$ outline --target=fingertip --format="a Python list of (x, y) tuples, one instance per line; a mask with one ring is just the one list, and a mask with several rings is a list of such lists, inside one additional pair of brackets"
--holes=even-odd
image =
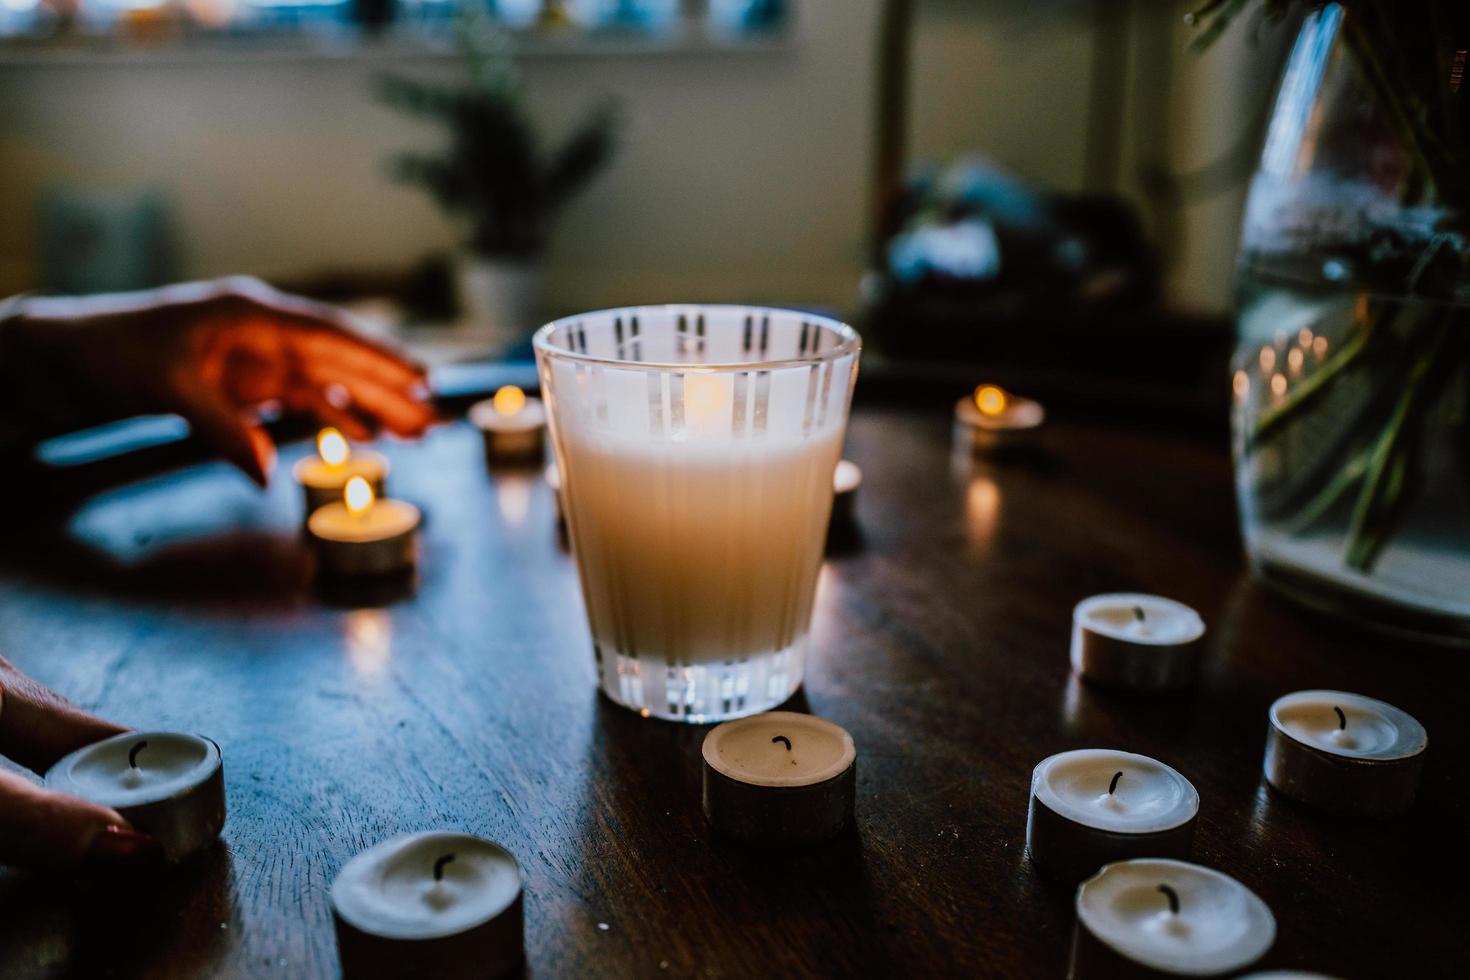
[(266, 487), (275, 466), (277, 454), (276, 448), (268, 433), (258, 427), (253, 427), (248, 432), (252, 466), (246, 469), (247, 475), (262, 488)]
[(161, 843), (155, 838), (124, 824), (109, 824), (100, 830), (93, 839), (83, 858), (83, 863), (88, 866), (114, 868), (126, 866), (146, 866), (162, 863), (165, 853)]

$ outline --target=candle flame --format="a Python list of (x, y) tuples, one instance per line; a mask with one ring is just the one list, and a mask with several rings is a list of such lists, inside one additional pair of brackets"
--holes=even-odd
[(345, 505), (350, 513), (356, 515), (363, 513), (372, 506), (374, 499), (374, 492), (367, 480), (360, 476), (353, 476), (346, 484), (344, 491), (344, 499)]
[(983, 414), (989, 416), (998, 415), (1006, 409), (1009, 400), (1004, 390), (994, 385), (986, 385), (978, 386), (973, 396), (978, 410)]
[(510, 417), (519, 413), (524, 407), (526, 403), (526, 397), (522, 389), (514, 385), (506, 385), (497, 390), (492, 399), (493, 409), (501, 416)]
[(330, 466), (340, 466), (347, 460), (350, 454), (349, 446), (344, 436), (336, 428), (328, 427), (321, 430), (317, 438), (317, 447), (320, 457)]

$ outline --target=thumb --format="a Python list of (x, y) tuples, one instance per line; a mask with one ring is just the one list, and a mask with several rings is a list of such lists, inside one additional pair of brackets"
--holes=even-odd
[(162, 860), (162, 850), (157, 841), (132, 829), (126, 820), (113, 809), (42, 788), (16, 773), (0, 770), (0, 864), (35, 867), (144, 865)]
[(261, 487), (266, 486), (275, 462), (275, 447), (269, 436), (259, 424), (212, 392), (201, 391), (187, 401), (183, 414), (196, 434), (213, 447)]

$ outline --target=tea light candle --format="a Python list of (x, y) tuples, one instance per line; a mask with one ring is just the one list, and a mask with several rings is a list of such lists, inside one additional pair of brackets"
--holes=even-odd
[(1186, 862), (1164, 859), (1140, 859), (1109, 864), (1078, 888), (1075, 901), (1076, 915), (1069, 978), (1156, 978), (1161, 975), (1215, 976), (1239, 971), (1262, 957), (1275, 941), (1275, 918), (1264, 902), (1241, 883), (1217, 871)]
[(985, 384), (976, 388), (971, 396), (960, 399), (955, 406), (956, 431), (963, 439), (968, 440), (973, 450), (983, 451), (1012, 443), (1041, 425), (1045, 417), (1044, 408), (1034, 400), (1014, 395), (995, 385)]
[(519, 386), (509, 385), (499, 389), (492, 398), (475, 403), (469, 410), (468, 419), (482, 432), (487, 460), (493, 463), (524, 462), (542, 457), (546, 426), (546, 413), (541, 400), (527, 397)]
[(523, 960), (523, 911), (521, 873), (515, 858), (498, 843), (463, 833), (422, 832), (386, 840), (348, 861), (332, 886), (331, 896), (340, 960), (345, 980), (423, 976), (453, 980), (504, 976)]
[(862, 481), (862, 472), (858, 465), (843, 458), (837, 464), (834, 474), (834, 499), (831, 520), (833, 524), (850, 523), (855, 520), (855, 500)]
[(703, 809), (712, 827), (748, 843), (769, 846), (790, 846), (817, 842), (837, 835), (851, 820), (854, 807), (856, 750), (850, 734), (832, 722), (806, 714), (776, 711), (727, 722), (711, 730), (703, 742)]
[(390, 574), (411, 569), (416, 561), (417, 530), (422, 519), (419, 509), (405, 502), (388, 499), (377, 499), (367, 481), (359, 476), (347, 482), (342, 500), (321, 507), (308, 517), (307, 529), (316, 544), (320, 568), (325, 574), (349, 577)]
[(225, 823), (226, 811), (221, 752), (213, 740), (186, 733), (153, 731), (123, 733), (78, 749), (58, 761), (44, 776), (48, 788), (113, 808), (138, 830), (157, 838), (168, 859), (176, 862), (205, 848), (217, 839)]
[(1116, 750), (1086, 749), (1065, 752), (1045, 758), (1033, 771), (1027, 826), (1027, 854), (1045, 872), (1078, 881), (1108, 862), (1133, 857), (1187, 857), (1191, 849), (1198, 817), (1199, 797), (1193, 785), (1174, 769), (1150, 757)]
[(1290, 798), (1336, 812), (1380, 816), (1397, 814), (1409, 809), (1417, 793), (1427, 745), (1427, 732), (1416, 719), (1392, 705), (1356, 694), (1326, 690), (1306, 690), (1284, 696), (1271, 705), (1264, 772), (1269, 785)]
[(1189, 685), (1197, 677), (1200, 653), (1198, 643), (1206, 628), (1196, 610), (1174, 600), (1148, 594), (1116, 593), (1093, 596), (1080, 602), (1074, 609), (1070, 660), (1075, 671), (1086, 680), (1102, 685), (1138, 691), (1157, 691), (1175, 689)]
[(317, 455), (304, 458), (293, 466), (293, 477), (304, 490), (305, 512), (308, 516), (321, 507), (340, 500), (348, 481), (354, 477), (364, 478), (377, 496), (382, 496), (389, 467), (386, 457), (376, 452), (366, 450), (352, 451), (348, 442), (337, 429), (329, 427), (322, 429), (317, 438)]

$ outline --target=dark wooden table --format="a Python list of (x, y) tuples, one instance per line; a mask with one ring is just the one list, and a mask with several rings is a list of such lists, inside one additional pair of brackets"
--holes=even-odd
[[(314, 597), (297, 531), (299, 501), (288, 478), (260, 496), (221, 464), (199, 465), (95, 497), (61, 531), (36, 526), (6, 543), (0, 578), (0, 648), (22, 667), (84, 705), (133, 725), (202, 731), (223, 745), (231, 815), (220, 848), (156, 880), (123, 884), (0, 872), (0, 976), (335, 976), (337, 967), (327, 890), (346, 859), (389, 834), (456, 827), (505, 842), (525, 869), (527, 972), (534, 976), (1061, 975), (1072, 928), (1071, 893), (1034, 875), (1023, 850), (1029, 772), (1044, 755), (1079, 746), (1117, 746), (1161, 757), (1195, 781), (1203, 800), (1196, 859), (1242, 879), (1273, 907), (1281, 932), (1267, 963), (1357, 977), (1470, 976), (1465, 828), (1470, 825), (1468, 654), (1384, 638), (1304, 611), (1251, 582), (1239, 553), (1227, 456), (1217, 444), (1062, 419), (1049, 426), (1037, 455), (981, 466), (950, 454), (947, 411), (866, 407), (855, 414), (848, 452), (867, 473), (859, 505), (861, 540), (836, 547), (823, 574), (807, 683), (799, 705), (849, 728), (860, 751), (856, 830), (826, 846), (788, 854), (754, 853), (712, 837), (699, 811), (701, 729), (641, 719), (597, 697), (574, 570), (553, 529), (552, 499), (537, 473), (488, 475), (467, 427), (444, 427), (419, 445), (392, 445), (394, 491), (428, 513), (421, 586), (413, 597), (382, 608), (335, 608)], [(1419, 803), (1407, 817), (1382, 824), (1330, 820), (1275, 797), (1259, 779), (1268, 704), (1279, 694), (1309, 686), (1348, 688), (1392, 701), (1422, 719), (1434, 740)], [(1152, 702), (1109, 696), (1078, 685), (1066, 663), (1071, 607), (1086, 594), (1120, 589), (1160, 591), (1197, 607), (1209, 624), (1207, 672), (1198, 691)]]

